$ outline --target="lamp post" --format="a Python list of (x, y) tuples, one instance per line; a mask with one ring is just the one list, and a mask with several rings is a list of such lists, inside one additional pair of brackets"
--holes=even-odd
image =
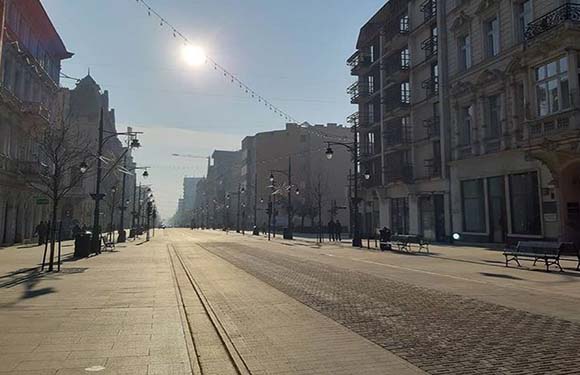
[[(95, 204), (93, 216), (93, 227), (91, 243), (92, 251), (100, 255), (100, 251), (100, 201), (106, 196), (101, 191), (101, 184), (103, 179), (109, 174), (122, 158), (124, 158), (130, 148), (137, 148), (141, 146), (135, 135), (143, 133), (139, 132), (110, 132), (104, 130), (104, 109), (101, 107), (100, 112), (99, 127), (97, 156), (97, 167), (95, 191), (91, 196), (95, 201)], [(103, 154), (103, 147), (108, 140), (119, 135), (126, 135), (133, 137), (129, 147), (124, 152), (115, 162), (106, 174), (103, 176), (102, 160)], [(108, 133), (105, 138), (104, 133)]]
[[(132, 213), (132, 219), (131, 230), (133, 240), (136, 236), (136, 228), (138, 216), (137, 211), (137, 205), (141, 197), (141, 189), (142, 185), (140, 181), (138, 186), (137, 183), (137, 177), (134, 182), (133, 201), (133, 205), (131, 215)], [(134, 171), (141, 169), (145, 169), (142, 175), (143, 178), (146, 179), (150, 176), (147, 169), (148, 167), (135, 167), (131, 169)], [(137, 191), (139, 191), (139, 198), (137, 198)]]
[[(273, 173), (280, 173), (285, 175), (288, 177), (287, 198), (287, 214), (288, 226), (287, 230), (284, 234), (284, 239), (293, 239), (293, 217), (292, 194), (292, 188), (294, 187), (292, 184), (292, 172), (291, 157), (289, 157), (288, 162), (288, 171), (280, 170), (270, 170), (271, 173), (270, 178), (271, 185), (274, 186), (274, 177)], [(299, 195), (299, 190), (300, 189), (296, 188), (296, 194)]]
[(111, 189), (112, 196), (111, 207), (111, 211), (109, 229), (110, 229), (109, 236), (109, 241), (113, 242), (114, 234), (114, 230), (113, 226), (114, 218), (114, 212), (115, 206), (117, 188), (114, 185)]
[[(352, 203), (353, 201), (353, 212), (354, 230), (352, 242), (352, 246), (357, 247), (362, 247), (362, 242), (360, 234), (359, 222), (358, 207), (359, 202), (358, 193), (358, 182), (359, 174), (358, 170), (359, 164), (358, 141), (358, 137), (356, 123), (354, 129), (354, 143), (332, 142), (327, 142), (327, 149), (325, 153), (328, 160), (333, 159), (334, 152), (331, 146), (334, 145), (338, 145), (346, 148), (352, 155), (354, 171), (354, 185)], [(364, 175), (365, 180), (370, 179), (370, 174), (367, 170)]]

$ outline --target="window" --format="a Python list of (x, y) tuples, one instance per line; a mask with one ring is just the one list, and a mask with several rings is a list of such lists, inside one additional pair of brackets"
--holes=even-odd
[(459, 60), (458, 64), (459, 66), (459, 70), (462, 71), (466, 70), (470, 68), (472, 64), (471, 57), (471, 41), (469, 35), (465, 35), (458, 38), (458, 56)]
[(460, 146), (468, 145), (471, 144), (471, 133), (473, 114), (473, 106), (469, 105), (460, 109), (458, 123), (458, 142)]
[(375, 135), (373, 132), (369, 132), (368, 134), (367, 132), (367, 151), (368, 155), (370, 155), (374, 154), (375, 148)]
[(409, 30), (409, 16), (406, 14), (405, 14), (400, 17), (400, 27), (399, 29), (400, 33), (407, 33)]
[(401, 103), (409, 104), (410, 102), (410, 83), (408, 82), (402, 82), (400, 88), (401, 86), (401, 98), (400, 96)]
[(544, 116), (566, 109), (570, 108), (570, 102), (568, 76), (568, 68), (567, 59), (565, 56), (557, 60), (553, 61), (549, 63), (536, 68), (536, 85), (537, 107), (537, 115)]
[(500, 95), (495, 95), (487, 98), (485, 103), (486, 129), (486, 134), (487, 138), (496, 138), (500, 136), (501, 130), (501, 108)]
[(368, 106), (368, 114), (369, 124), (373, 124), (375, 121), (374, 105), (373, 103), (369, 103)]
[(483, 179), (477, 179), (473, 180), (462, 181), (461, 185), (463, 202), (463, 227), (465, 232), (469, 232), (482, 233), (486, 232), (485, 217), (485, 202), (483, 184)]
[(391, 201), (391, 229), (393, 233), (398, 234), (408, 234), (408, 229), (409, 216), (408, 203), (407, 198), (392, 198)]
[(537, 235), (541, 235), (541, 220), (539, 202), (538, 181), (536, 172), (516, 174), (509, 176), (510, 186), (510, 193), (512, 220), (512, 231), (514, 234)]
[(438, 92), (438, 81), (439, 75), (438, 64), (436, 63), (431, 65), (431, 78), (433, 83), (432, 92), (433, 94), (437, 94)]
[(368, 85), (368, 94), (373, 94), (374, 92), (374, 75), (373, 77), (372, 75), (367, 77)]
[(484, 23), (485, 44), (486, 52), (486, 57), (492, 57), (498, 55), (499, 51), (499, 22), (497, 16)]
[(370, 61), (373, 62), (375, 61), (375, 47), (376, 46), (372, 45), (371, 44), (369, 53), (370, 57)]
[(406, 70), (404, 69), (409, 69), (410, 65), (410, 55), (409, 50), (408, 48), (404, 48), (400, 53), (401, 65), (401, 69)]
[(517, 27), (516, 34), (519, 42), (523, 42), (525, 38), (525, 32), (529, 23), (532, 21), (533, 14), (532, 13), (532, 0), (527, 0), (516, 5), (516, 16), (517, 14), (516, 27)]

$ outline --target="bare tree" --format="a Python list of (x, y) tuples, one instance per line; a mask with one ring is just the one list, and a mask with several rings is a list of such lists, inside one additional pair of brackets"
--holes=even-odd
[(53, 271), (54, 267), (55, 239), (55, 230), (59, 206), (62, 201), (81, 181), (85, 171), (89, 168), (85, 161), (90, 157), (91, 142), (82, 135), (78, 126), (73, 126), (68, 118), (56, 123), (32, 131), (31, 138), (36, 150), (36, 156), (38, 163), (38, 170), (33, 174), (26, 177), (27, 184), (33, 189), (48, 198), (51, 202), (51, 222), (50, 239), (49, 271)]

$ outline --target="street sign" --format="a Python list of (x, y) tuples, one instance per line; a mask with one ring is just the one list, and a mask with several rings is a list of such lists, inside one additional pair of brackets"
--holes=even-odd
[(48, 205), (49, 203), (49, 202), (48, 198), (36, 198), (36, 204), (39, 205)]

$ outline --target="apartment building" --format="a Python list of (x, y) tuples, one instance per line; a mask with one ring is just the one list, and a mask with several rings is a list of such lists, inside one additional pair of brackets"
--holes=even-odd
[(349, 118), (358, 125), (361, 149), (361, 171), (368, 171), (370, 178), (363, 183), (362, 208), (365, 232), (372, 232), (384, 224), (397, 233), (418, 233), (429, 239), (443, 241), (450, 234), (449, 217), (449, 192), (445, 169), (444, 136), (440, 125), (439, 64), (437, 2), (433, 1), (421, 1), (396, 0), (387, 2), (362, 28), (357, 43), (357, 50), (347, 61), (353, 75), (358, 79), (348, 90), (351, 95), (351, 102), (358, 105), (358, 111)]
[(580, 174), (578, 62), (579, 4), (543, 0), (512, 1), (504, 0), (428, 0), (420, 2), (399, 0), (389, 2), (362, 27), (356, 53), (347, 61), (358, 81), (348, 89), (360, 110), (350, 118), (359, 124), (362, 156), (361, 169), (369, 170), (371, 177), (364, 187), (364, 210), (372, 212), (372, 227), (386, 225), (400, 233), (418, 233), (431, 240), (445, 240), (454, 232), (460, 233), (463, 240), (473, 242), (509, 242), (524, 238), (540, 238), (578, 241), (580, 229)]
[[(308, 228), (316, 228), (318, 224), (318, 202), (317, 193), (321, 192), (322, 219), (325, 224), (332, 218), (339, 219), (346, 229), (349, 224), (348, 174), (352, 164), (350, 151), (340, 146), (333, 146), (334, 156), (329, 161), (325, 154), (328, 142), (351, 142), (352, 134), (349, 128), (334, 123), (313, 125), (305, 124), (287, 123), (285, 129), (258, 133), (242, 140), (242, 151), (241, 183), (244, 190), (245, 220), (246, 224), (253, 224), (255, 215), (256, 224), (260, 227), (265, 227), (268, 220), (266, 210), (271, 190), (269, 176), (273, 175), (279, 194), (274, 195), (277, 227), (288, 227), (288, 205), (287, 201), (289, 181), (288, 171), (291, 169), (293, 227), (297, 230)], [(294, 194), (298, 189), (299, 195)], [(320, 181), (320, 190), (317, 188)]]
[(548, 238), (580, 242), (580, 129), (578, 77), (580, 34), (580, 5), (552, 0), (496, 1), (456, 1), (446, 1), (445, 15), (449, 30), (447, 34), (448, 56), (449, 93), (447, 105), (450, 117), (451, 150), (451, 191), (454, 229), (469, 241), (503, 242), (526, 238)]
[(37, 175), (40, 166), (35, 157), (35, 147), (29, 135), (31, 130), (53, 125), (56, 115), (55, 100), (59, 90), (59, 80), (61, 61), (73, 56), (66, 48), (39, 0), (28, 0), (14, 1), (0, 0), (0, 71), (1, 75), (0, 94), (0, 244), (7, 244), (24, 241), (31, 238), (39, 221), (47, 219), (48, 207), (25, 183), (27, 176)]

